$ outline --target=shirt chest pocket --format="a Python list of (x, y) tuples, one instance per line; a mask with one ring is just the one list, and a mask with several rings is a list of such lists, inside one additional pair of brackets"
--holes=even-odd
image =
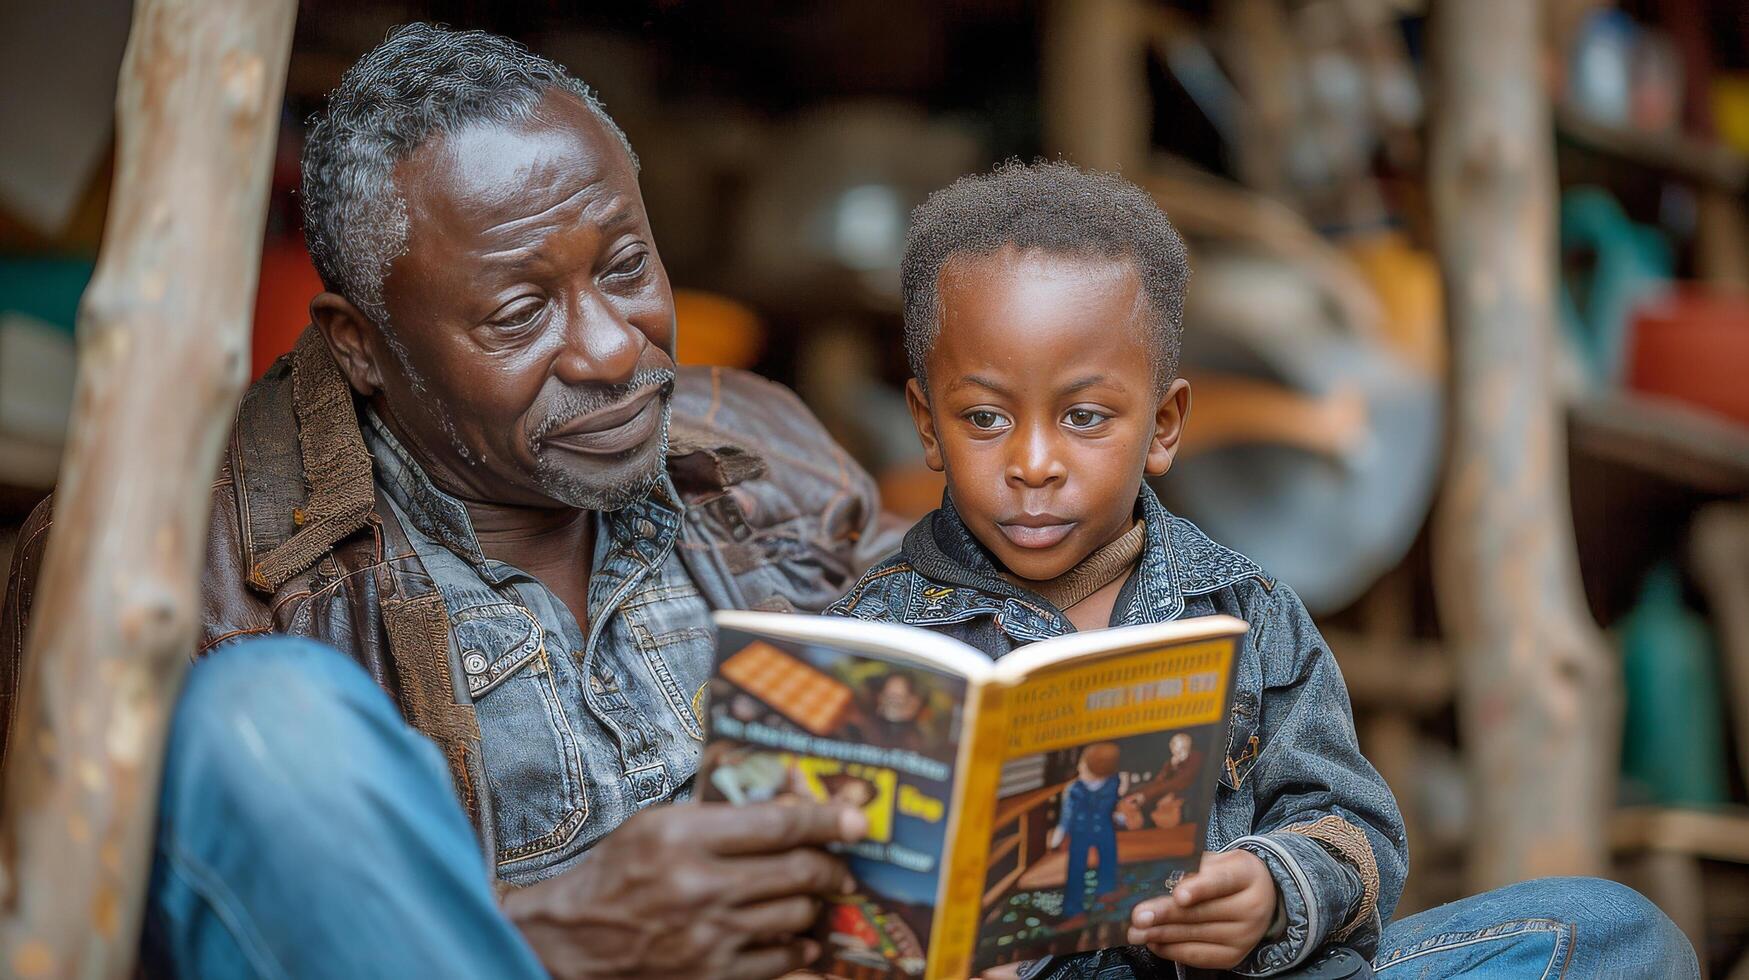
[(565, 857), (577, 845), (590, 808), (578, 736), (564, 708), (565, 697), (534, 616), (518, 604), (506, 603), (472, 607), (456, 614), (452, 633), (480, 726), (484, 768), (491, 795), (496, 850), (499, 869), (541, 859), (542, 864)]
[(704, 693), (715, 655), (715, 633), (710, 628), (709, 607), (689, 584), (677, 586), (669, 581), (644, 591), (625, 607), (625, 618), (648, 680), (672, 714), (681, 730), (695, 742), (703, 742)]

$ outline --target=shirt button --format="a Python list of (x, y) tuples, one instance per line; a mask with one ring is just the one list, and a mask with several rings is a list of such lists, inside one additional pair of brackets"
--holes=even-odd
[(650, 539), (655, 536), (657, 529), (653, 522), (644, 518), (637, 518), (633, 525), (633, 529), (636, 536), (640, 539)]
[(470, 653), (464, 659), (463, 665), (465, 670), (471, 674), (478, 674), (484, 672), (489, 664), (486, 659), (482, 654), (476, 653)]

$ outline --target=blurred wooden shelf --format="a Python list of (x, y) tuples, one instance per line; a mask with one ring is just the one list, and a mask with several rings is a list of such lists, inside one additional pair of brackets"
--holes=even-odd
[(1716, 810), (1696, 810), (1650, 807), (1635, 807), (1618, 811), (1611, 820), (1610, 835), (1612, 848), (1618, 853), (1653, 851), (1675, 852), (1700, 859), (1749, 864), (1749, 808), (1738, 807)]
[(1578, 147), (1635, 166), (1649, 169), (1731, 193), (1742, 193), (1749, 185), (1749, 157), (1723, 144), (1679, 134), (1653, 134), (1595, 122), (1570, 109), (1558, 108), (1555, 115), (1558, 136)]
[(1714, 501), (1749, 496), (1749, 428), (1680, 404), (1623, 391), (1582, 399), (1568, 408), (1569, 475), (1575, 534), (1587, 598), (1595, 619), (1607, 626), (1633, 606), (1644, 573), (1657, 562), (1669, 559), (1676, 543), (1683, 540), (1696, 509)]
[(1684, 485), (1705, 495), (1731, 496), (1749, 493), (1749, 427), (1670, 401), (1629, 393), (1613, 393), (1583, 399), (1569, 406), (1571, 451)]

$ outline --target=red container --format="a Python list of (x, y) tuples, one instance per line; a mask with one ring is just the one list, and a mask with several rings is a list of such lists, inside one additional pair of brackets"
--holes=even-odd
[(1677, 289), (1636, 309), (1627, 360), (1627, 385), (1635, 391), (1676, 400), (1729, 418), (1749, 427), (1749, 297), (1734, 296), (1690, 286)]

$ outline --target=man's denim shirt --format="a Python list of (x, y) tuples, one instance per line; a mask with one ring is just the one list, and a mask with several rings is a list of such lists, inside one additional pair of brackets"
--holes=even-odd
[[(1110, 625), (1120, 626), (1223, 613), (1246, 620), (1251, 627), (1241, 652), (1225, 760), (1205, 841), (1208, 850), (1249, 849), (1269, 867), (1282, 901), (1278, 926), (1239, 967), (1242, 974), (1269, 975), (1300, 965), (1328, 941), (1343, 941), (1370, 956), (1401, 892), (1408, 858), (1400, 813), (1387, 786), (1359, 751), (1345, 686), (1334, 659), (1297, 596), (1246, 558), (1214, 542), (1190, 522), (1174, 516), (1144, 487), (1137, 507), (1148, 534), (1139, 564), (1120, 592)], [(875, 565), (828, 613), (930, 628), (955, 636), (996, 658), (1031, 642), (1074, 630), (1066, 616), (1041, 597), (1007, 582), (946, 500), (941, 508), (909, 531), (900, 552)], [(1051, 971), (1053, 976), (1150, 976), (1146, 951), (1132, 948), (1075, 958)]]
[(599, 513), (588, 589), (589, 629), (581, 629), (564, 603), (531, 574), (483, 555), (464, 505), (436, 488), (375, 415), (367, 411), (362, 426), (380, 491), (394, 509), (451, 620), (451, 670), (476, 708), (489, 801), (490, 833), (498, 877), (519, 886), (557, 874), (639, 808), (688, 796), (703, 737), (698, 703), (714, 658), (709, 609), (674, 551), (684, 513), (667, 478), (649, 497), (618, 511)]

